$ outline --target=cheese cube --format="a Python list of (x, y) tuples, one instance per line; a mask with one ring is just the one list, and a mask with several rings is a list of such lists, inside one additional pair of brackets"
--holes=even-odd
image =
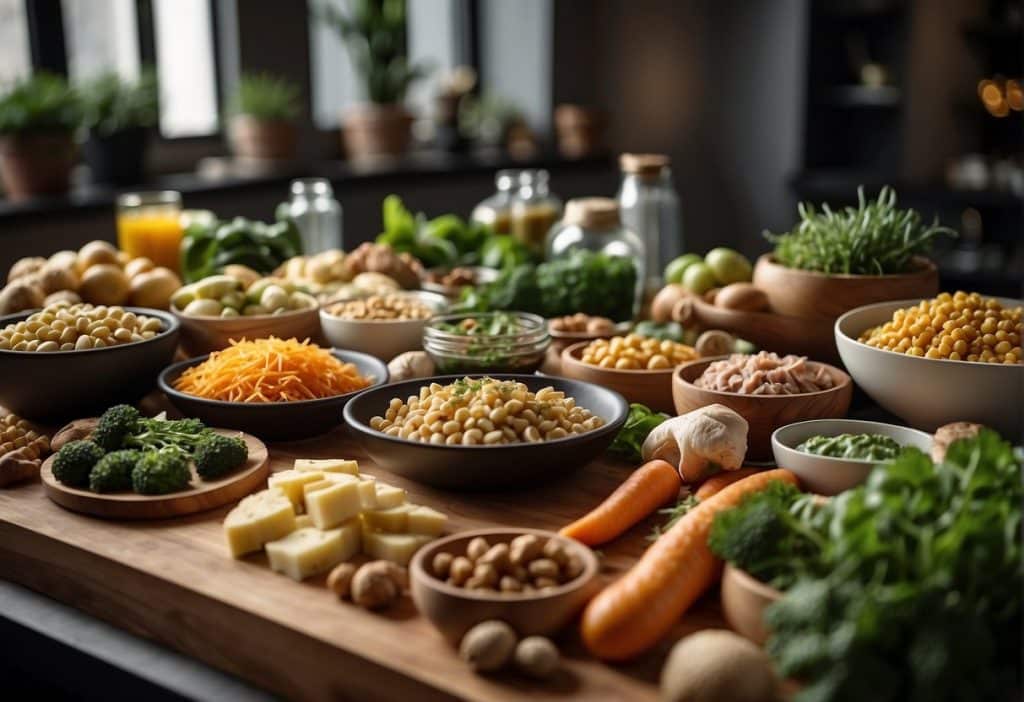
[(426, 506), (415, 506), (412, 510), (407, 513), (407, 531), (413, 534), (418, 534), (427, 535), (435, 537), (440, 535), (446, 526), (447, 518), (445, 514)]
[(306, 528), (315, 526), (314, 525), (311, 518), (308, 514), (304, 514), (295, 516), (295, 523), (296, 529)]
[(343, 522), (356, 516), (360, 513), (362, 506), (359, 489), (359, 481), (353, 477), (350, 481), (324, 481), (307, 485), (305, 495), (306, 509), (316, 527), (322, 529), (329, 529)]
[(322, 480), (324, 473), (317, 471), (300, 471), (292, 469), (274, 473), (268, 478), (268, 486), (272, 488), (277, 487), (288, 497), (297, 511), (304, 507), (303, 489), (306, 484)]
[[(359, 476), (359, 488), (362, 505), (363, 510), (377, 509), (376, 484), (375, 478), (367, 476)], [(341, 473), (323, 473), (323, 479), (329, 481), (349, 481), (353, 476), (349, 474)]]
[(226, 516), (223, 526), (231, 555), (236, 558), (248, 553), (260, 550), (267, 542), (282, 538), (295, 529), (295, 515), (292, 503), (280, 489), (272, 488), (246, 497)]
[(304, 471), (340, 473), (345, 473), (353, 475), (359, 475), (359, 470), (357, 461), (352, 460), (334, 459), (296, 459), (293, 466), (296, 471)]
[(415, 507), (409, 504), (403, 504), (389, 509), (371, 510), (362, 512), (362, 518), (365, 528), (374, 531), (384, 531), (394, 533), (402, 533), (408, 531), (408, 515)]
[(386, 484), (377, 482), (376, 485), (376, 495), (377, 509), (387, 509), (395, 507), (406, 502), (406, 490)]
[(370, 532), (363, 530), (363, 552), (376, 559), (388, 560), (403, 566), (407, 566), (412, 557), (419, 548), (433, 540), (431, 536), (408, 534), (395, 534), (383, 532)]
[(266, 544), (266, 549), (271, 568), (277, 572), (281, 572), (298, 581), (310, 576), (326, 572), (342, 561), (348, 560), (360, 550), (360, 537), (358, 525), (352, 520), (339, 528), (323, 531), (313, 528), (304, 528), (294, 531), (283, 538)]

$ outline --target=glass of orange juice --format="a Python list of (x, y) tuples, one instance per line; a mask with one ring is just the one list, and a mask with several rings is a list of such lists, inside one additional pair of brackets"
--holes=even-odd
[(181, 214), (181, 194), (175, 191), (154, 191), (152, 192), (126, 193), (117, 197), (117, 227), (119, 248), (132, 257), (146, 257), (152, 260), (156, 266), (164, 266), (180, 274), (180, 246), (182, 237)]

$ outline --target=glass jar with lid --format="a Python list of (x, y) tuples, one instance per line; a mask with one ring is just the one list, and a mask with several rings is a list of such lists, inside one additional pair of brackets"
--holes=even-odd
[(487, 225), (496, 233), (505, 234), (511, 233), (511, 204), (519, 178), (519, 170), (498, 170), (495, 176), (496, 192), (479, 203), (471, 213), (471, 221)]
[(551, 193), (548, 186), (549, 176), (547, 170), (522, 170), (519, 175), (519, 188), (512, 200), (511, 211), (511, 233), (537, 256), (543, 254), (546, 238), (551, 228), (558, 220), (562, 212), (562, 201)]
[(547, 238), (545, 252), (549, 260), (564, 257), (572, 250), (580, 248), (615, 256), (632, 258), (636, 269), (636, 287), (634, 299), (634, 315), (639, 311), (643, 297), (645, 274), (645, 243), (633, 232), (622, 224), (619, 205), (615, 199), (600, 197), (569, 199), (562, 220), (552, 228)]
[(334, 196), (330, 182), (324, 178), (306, 178), (293, 180), (290, 187), (291, 199), (279, 206), (277, 212), (278, 218), (289, 217), (294, 221), (300, 233), (305, 254), (310, 255), (332, 249), (343, 248), (342, 211), (341, 205)]
[(679, 200), (672, 181), (669, 157), (661, 154), (633, 154), (627, 153), (620, 156), (622, 180), (617, 197), (621, 210), (621, 217), (624, 224), (638, 235), (646, 247), (645, 267), (649, 278), (648, 287), (654, 289), (660, 287), (661, 282), (659, 277), (665, 266), (684, 251)]

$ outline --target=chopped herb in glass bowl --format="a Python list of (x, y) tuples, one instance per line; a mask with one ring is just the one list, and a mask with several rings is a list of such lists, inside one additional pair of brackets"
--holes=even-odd
[(537, 315), (519, 312), (494, 312), (488, 313), (444, 315), (431, 320), (424, 329), (423, 348), (434, 360), (438, 373), (515, 372), (532, 372), (542, 364), (550, 339), (545, 320)]

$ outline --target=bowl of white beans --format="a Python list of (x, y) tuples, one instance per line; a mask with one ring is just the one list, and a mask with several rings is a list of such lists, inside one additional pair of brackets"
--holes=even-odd
[(178, 340), (180, 323), (168, 312), (143, 308), (61, 303), (39, 310), (0, 317), (0, 405), (20, 416), (37, 421), (51, 422), (85, 416), (119, 402), (134, 402), (154, 387), (160, 370), (172, 361)]
[(521, 374), (497, 374), (485, 376), (445, 376), (407, 381), (369, 389), (352, 399), (344, 410), (344, 419), (378, 466), (425, 484), (454, 489), (482, 489), (533, 485), (540, 481), (560, 477), (596, 458), (605, 450), (624, 423), (629, 409), (625, 399), (614, 391), (581, 381)]

